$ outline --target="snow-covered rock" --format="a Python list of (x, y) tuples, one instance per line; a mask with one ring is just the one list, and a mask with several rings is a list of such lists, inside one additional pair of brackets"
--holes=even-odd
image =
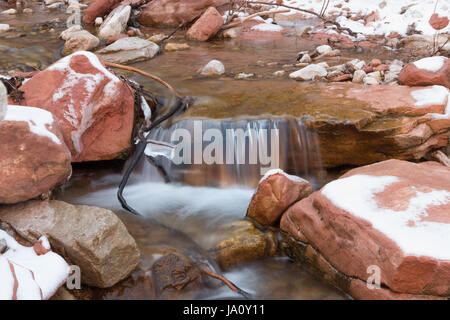
[(442, 56), (435, 56), (422, 59), (409, 64), (403, 68), (398, 77), (400, 83), (411, 86), (440, 85), (450, 88), (450, 59)]
[(131, 147), (131, 139), (134, 117), (134, 92), (116, 76), (108, 70), (104, 66), (96, 55), (87, 51), (79, 51), (60, 60), (31, 78), (21, 88), (24, 93), (24, 105), (36, 105), (51, 112), (57, 120), (63, 134), (65, 142), (72, 154), (74, 162), (108, 160), (123, 156)]
[(33, 247), (27, 247), (20, 244), (12, 237), (4, 231), (0, 229), (0, 238), (6, 245), (6, 249), (0, 256), (0, 296), (0, 300), (46, 300), (52, 297), (59, 287), (63, 286), (69, 275), (70, 271), (70, 267), (62, 257), (51, 251), (48, 239), (44, 236), (39, 239)]
[(159, 46), (153, 42), (137, 37), (125, 37), (118, 40), (106, 47), (98, 51), (97, 52), (102, 59), (109, 62), (116, 63), (129, 63), (141, 61), (153, 58), (159, 51)]
[[(309, 249), (303, 249), (304, 258), (312, 262), (333, 281), (356, 299), (385, 299), (442, 298), (447, 297), (450, 290), (450, 208), (450, 168), (431, 162), (418, 164), (399, 160), (389, 160), (351, 170), (337, 180), (331, 182), (307, 198), (291, 206), (283, 216), (280, 228)], [(373, 274), (374, 267), (379, 271), (381, 288), (368, 288), (366, 282)]]
[(321, 78), (326, 76), (327, 72), (326, 68), (320, 65), (315, 64), (311, 64), (297, 71), (291, 73), (289, 76), (291, 79), (300, 80), (312, 80), (316, 78), (317, 77)]
[(124, 32), (126, 28), (131, 12), (131, 5), (120, 5), (111, 12), (102, 24), (99, 30), (98, 34), (100, 38), (106, 39), (110, 37), (116, 36)]
[(0, 174), (0, 203), (15, 203), (28, 200), (41, 195), (66, 182), (71, 174), (70, 153), (63, 141), (62, 134), (59, 127), (51, 113), (45, 110), (33, 107), (13, 106), (9, 105), (0, 124)]
[(211, 60), (211, 61), (199, 70), (199, 74), (203, 76), (217, 76), (221, 75), (225, 73), (225, 68), (222, 62), (218, 60)]

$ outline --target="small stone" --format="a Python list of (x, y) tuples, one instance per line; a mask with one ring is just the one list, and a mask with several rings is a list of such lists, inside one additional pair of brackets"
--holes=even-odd
[(398, 78), (398, 73), (393, 72), (389, 71), (384, 74), (384, 82), (386, 83), (390, 83), (397, 80)]
[(240, 30), (240, 28), (232, 28), (228, 29), (223, 32), (223, 36), (226, 38), (231, 38), (231, 39), (239, 37), (238, 36), (238, 34)]
[(374, 69), (376, 71), (378, 71), (383, 72), (388, 70), (389, 68), (389, 66), (385, 64), (381, 64)]
[(0, 242), (0, 255), (4, 253), (5, 253), (8, 248), (7, 244), (5, 240), (6, 239), (1, 239)]
[(355, 70), (359, 70), (363, 68), (366, 64), (365, 61), (360, 61), (354, 65)]
[(217, 76), (221, 75), (225, 73), (225, 68), (222, 62), (218, 60), (211, 60), (209, 63), (199, 70), (199, 74), (203, 76)]
[(236, 79), (242, 80), (251, 78), (255, 76), (255, 74), (251, 73), (240, 73), (236, 75), (235, 78)]
[(11, 27), (7, 24), (0, 24), (0, 33), (7, 32), (10, 28)]
[(329, 69), (329, 64), (328, 66), (327, 62), (321, 62), (317, 64), (317, 65), (327, 69), (328, 67)]
[(367, 76), (363, 79), (363, 83), (367, 85), (378, 85), (379, 83), (376, 78), (371, 77)]
[(340, 65), (332, 66), (327, 69), (330, 72), (337, 71), (344, 72), (346, 70), (346, 66), (343, 64)]
[(186, 43), (167, 43), (165, 47), (165, 50), (170, 52), (171, 51), (175, 51), (186, 50), (190, 48), (190, 46)]
[(362, 70), (356, 70), (353, 75), (352, 83), (362, 83), (364, 79), (366, 76), (366, 72)]
[(5, 10), (0, 13), (2, 14), (9, 15), (13, 15), (17, 13), (17, 10), (12, 8), (11, 9)]
[(159, 43), (164, 37), (165, 39), (165, 35), (163, 34), (155, 34), (157, 35), (152, 35), (148, 40), (153, 42), (155, 43)]
[(362, 69), (364, 72), (369, 73), (374, 71), (374, 68), (373, 67), (369, 65), (365, 65)]
[(316, 48), (316, 51), (320, 54), (325, 54), (331, 52), (333, 49), (328, 45), (321, 45)]
[(100, 41), (99, 39), (87, 31), (86, 30), (82, 30), (77, 32), (71, 33), (64, 46), (62, 53), (65, 55), (67, 55), (77, 51), (88, 51), (94, 49), (99, 45)]
[(309, 54), (304, 54), (299, 61), (301, 63), (306, 63), (308, 64), (312, 62), (312, 60)]
[(159, 46), (152, 42), (136, 37), (127, 37), (118, 40), (97, 52), (103, 60), (114, 63), (128, 63), (146, 60), (153, 58), (157, 54), (159, 50)]
[(399, 60), (394, 60), (389, 67), (389, 71), (397, 73), (400, 73), (403, 67), (403, 62)]
[(342, 74), (344, 75), (340, 75), (330, 79), (330, 81), (335, 82), (339, 82), (348, 81), (352, 79), (352, 75), (350, 74)]
[(370, 63), (369, 64), (370, 66), (375, 67), (376, 67), (382, 64), (382, 62), (378, 59), (372, 59)]
[(283, 70), (280, 70), (276, 71), (272, 74), (277, 77), (281, 77), (285, 75), (285, 71)]
[(376, 79), (379, 82), (381, 82), (382, 79), (382, 75), (380, 71), (376, 71), (374, 72), (369, 73), (368, 72), (367, 77), (369, 77)]
[(34, 10), (30, 8), (25, 8), (24, 10), (23, 8), (23, 13), (30, 14), (34, 12)]
[(72, 35), (72, 34), (77, 32), (83, 30), (81, 26), (79, 25), (74, 25), (70, 27), (62, 32), (61, 33), (59, 37), (63, 40), (68, 40)]
[(325, 77), (327, 74), (327, 70), (322, 66), (314, 64), (310, 64), (304, 68), (297, 71), (291, 73), (289, 76), (291, 79), (300, 80), (312, 80), (317, 78), (318, 77)]
[(100, 26), (103, 22), (103, 18), (101, 17), (97, 17), (94, 22), (96, 26)]
[(127, 33), (128, 36), (131, 37), (135, 36), (135, 31), (133, 30), (128, 30)]

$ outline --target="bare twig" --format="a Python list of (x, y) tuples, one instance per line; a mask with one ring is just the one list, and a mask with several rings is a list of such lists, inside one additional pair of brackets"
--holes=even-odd
[(124, 70), (135, 72), (158, 82), (169, 89), (177, 98), (181, 98), (181, 94), (180, 96), (175, 89), (169, 84), (163, 80), (158, 77), (151, 74), (145, 72), (136, 68), (119, 64), (104, 61), (106, 62), (103, 63), (107, 66)]
[(289, 10), (287, 9), (278, 9), (280, 10), (270, 11), (264, 11), (255, 13), (246, 17), (235, 22), (232, 22), (222, 27), (223, 30), (238, 26), (248, 20), (258, 16), (262, 16), (264, 15), (280, 13), (289, 12)]

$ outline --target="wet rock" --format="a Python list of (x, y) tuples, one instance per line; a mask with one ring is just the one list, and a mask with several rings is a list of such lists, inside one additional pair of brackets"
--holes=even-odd
[(332, 51), (333, 49), (328, 45), (322, 45), (318, 47), (317, 46), (316, 51), (320, 54), (326, 54)]
[[(363, 285), (373, 273), (374, 267), (380, 270), (381, 283), (385, 291), (382, 296), (389, 298), (427, 296), (431, 298), (449, 297), (450, 291), (448, 242), (442, 240), (450, 223), (447, 213), (450, 209), (449, 168), (436, 163), (425, 163), (419, 164), (397, 160), (389, 160), (382, 162), (351, 170), (339, 179), (329, 183), (319, 191), (292, 206), (282, 217), (281, 229), (296, 240), (297, 244), (291, 242), (290, 247), (311, 246), (322, 259), (320, 268), (333, 277), (332, 268), (347, 277), (339, 285), (356, 298), (373, 298), (382, 293), (379, 289), (361, 291), (353, 288), (348, 281), (361, 281)], [(326, 270), (326, 264), (334, 267)]]
[(102, 59), (109, 62), (118, 63), (122, 64), (125, 63), (129, 63), (141, 61), (153, 58), (157, 54), (159, 50), (159, 46), (153, 42), (136, 37), (126, 37), (118, 40), (97, 52)]
[(407, 65), (403, 68), (398, 77), (400, 83), (411, 86), (441, 85), (450, 88), (450, 59), (442, 56), (435, 56), (422, 59)]
[(309, 54), (303, 54), (299, 61), (299, 63), (308, 63), (308, 64), (312, 62), (312, 60)]
[[(17, 106), (7, 106), (5, 115), (0, 115), (3, 119), (0, 123), (0, 203), (16, 203), (37, 197), (66, 182), (71, 174), (70, 153), (65, 144), (60, 130), (51, 113), (41, 109)], [(2, 93), (0, 91), (0, 105), (5, 103), (5, 96), (1, 97)]]
[(216, 35), (218, 31), (219, 31), (223, 24), (223, 19), (221, 15), (214, 7), (209, 7), (202, 15), (189, 29), (186, 34), (187, 38), (192, 40), (205, 41)]
[(352, 80), (352, 75), (350, 74), (341, 74), (343, 75), (339, 75), (331, 78), (330, 81), (336, 82), (340, 82)]
[(287, 174), (281, 170), (270, 170), (259, 183), (257, 189), (250, 202), (247, 212), (247, 216), (253, 219), (263, 226), (272, 226), (279, 222), (280, 217), (287, 208), (294, 203), (310, 195), (313, 191), (311, 185), (305, 180), (299, 177)]
[(386, 64), (381, 64), (374, 68), (375, 71), (384, 72), (388, 70), (389, 70), (389, 66)]
[(199, 74), (203, 76), (217, 76), (221, 75), (225, 73), (225, 68), (223, 64), (223, 63), (218, 60), (212, 60), (202, 68), (199, 70)]
[(103, 17), (107, 14), (110, 13), (114, 6), (115, 6), (121, 2), (121, 0), (97, 0), (93, 2), (92, 2), (87, 9), (83, 12), (83, 16), (82, 19), (84, 23), (88, 24), (92, 24), (94, 23), (96, 18), (99, 17)]
[(115, 42), (120, 39), (125, 38), (129, 37), (128, 36), (127, 34), (119, 34), (119, 35), (111, 37), (106, 40), (106, 45), (109, 45)]
[(382, 64), (381, 60), (377, 59), (372, 59), (370, 63), (368, 64), (372, 67), (377, 67)]
[(312, 64), (292, 73), (288, 75), (291, 79), (300, 80), (313, 80), (317, 78), (318, 77), (325, 77), (327, 74), (327, 70), (322, 66), (316, 64)]
[(65, 142), (72, 154), (72, 162), (107, 160), (123, 157), (131, 147), (131, 137), (134, 119), (134, 95), (131, 89), (117, 77), (105, 68), (95, 54), (85, 51), (79, 51), (58, 61), (26, 82), (21, 88), (24, 93), (24, 105), (38, 106), (51, 112), (57, 120), (63, 134)]
[(64, 40), (67, 41), (73, 34), (83, 30), (81, 26), (79, 25), (74, 25), (70, 27), (62, 32), (61, 33), (59, 37)]
[(280, 70), (276, 71), (272, 74), (277, 77), (281, 77), (285, 75), (286, 72), (283, 70)]
[(223, 35), (225, 38), (229, 38), (232, 39), (237, 38), (241, 29), (237, 27), (233, 28), (227, 29), (224, 31), (223, 30)]
[(7, 24), (0, 24), (0, 34), (4, 32), (7, 32), (10, 28), (11, 27)]
[(134, 271), (139, 261), (140, 254), (135, 242), (122, 223), (113, 212), (101, 208), (86, 206), (76, 206), (60, 201), (31, 201), (15, 205), (0, 208), (0, 220), (10, 225), (20, 236), (33, 243), (43, 235), (47, 236), (54, 250), (64, 256), (81, 269), (81, 279), (82, 283), (92, 286), (103, 288), (111, 287)]
[(356, 70), (353, 75), (352, 83), (362, 83), (364, 79), (366, 76), (366, 72), (362, 70)]
[(384, 82), (386, 83), (390, 83), (397, 80), (398, 78), (398, 73), (393, 72), (389, 71), (384, 74)]
[(63, 55), (67, 55), (73, 53), (77, 51), (88, 51), (94, 49), (99, 45), (100, 41), (99, 39), (87, 31), (85, 30), (81, 30), (83, 31), (71, 32), (64, 46)]
[(272, 256), (276, 254), (277, 248), (275, 237), (271, 231), (267, 231), (264, 233), (256, 228), (250, 221), (242, 220), (222, 226), (215, 236), (220, 240), (218, 242), (210, 251), (221, 268), (226, 269), (232, 266), (262, 258), (266, 256)]
[(106, 39), (110, 37), (116, 36), (124, 32), (126, 29), (127, 24), (130, 17), (131, 11), (131, 6), (127, 5), (120, 5), (111, 12), (102, 24), (97, 35), (101, 38)]
[(235, 79), (242, 80), (249, 79), (255, 77), (255, 74), (251, 73), (240, 73), (235, 76)]
[(101, 17), (97, 17), (94, 22), (95, 26), (101, 26), (103, 22), (103, 18)]
[(209, 7), (216, 7), (228, 3), (228, 0), (200, 0), (196, 1), (186, 0), (154, 0), (145, 5), (138, 19), (140, 23), (146, 26), (170, 26), (174, 27), (191, 20), (198, 16)]
[(382, 75), (380, 71), (376, 71), (374, 72), (369, 73), (368, 72), (367, 77), (373, 78), (377, 80), (377, 82), (381, 82), (382, 78)]
[(363, 82), (364, 84), (369, 85), (376, 85), (380, 84), (379, 80), (376, 80), (378, 79), (372, 76), (368, 76), (368, 75), (364, 77)]
[(165, 38), (165, 34), (155, 34), (157, 35), (153, 35), (147, 40), (154, 42), (154, 43), (158, 43), (163, 39)]
[(394, 60), (389, 66), (389, 71), (399, 74), (401, 71), (403, 67), (403, 62), (399, 60)]
[(186, 50), (190, 48), (190, 46), (186, 43), (167, 43), (164, 48), (166, 52), (167, 50), (168, 52), (172, 51), (175, 51)]

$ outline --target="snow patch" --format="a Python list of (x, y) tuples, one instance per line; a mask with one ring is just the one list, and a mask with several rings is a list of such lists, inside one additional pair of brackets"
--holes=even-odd
[(53, 116), (50, 112), (42, 109), (31, 107), (9, 105), (4, 119), (6, 121), (23, 121), (28, 123), (30, 131), (38, 135), (50, 138), (53, 142), (57, 144), (61, 144), (60, 139), (53, 133), (47, 127), (52, 125), (54, 121)]
[(436, 72), (441, 69), (445, 62), (447, 58), (443, 56), (432, 56), (434, 57), (430, 57), (424, 58), (414, 62), (414, 64), (417, 68), (428, 71), (432, 72)]
[(281, 169), (272, 169), (268, 171), (264, 175), (259, 182), (259, 184), (269, 177), (276, 174), (281, 174), (283, 175), (290, 180), (296, 182), (308, 182), (308, 181), (300, 177), (293, 175), (288, 174), (286, 173)]
[[(63, 258), (51, 251), (45, 254), (37, 255), (33, 247), (26, 247), (21, 245), (12, 237), (2, 230), (0, 230), (0, 239), (5, 241), (7, 246), (7, 251), (0, 255), (0, 299), (12, 300), (15, 293), (18, 300), (28, 299), (32, 300), (49, 299), (64, 282), (69, 275), (70, 268)], [(47, 237), (41, 237), (42, 243), (48, 243)], [(17, 291), (14, 292), (14, 284), (17, 283)]]
[(411, 92), (411, 96), (416, 100), (415, 106), (439, 105), (445, 104), (447, 98), (449, 94), (449, 90), (445, 87), (438, 85), (434, 85), (434, 86), (422, 89), (416, 90)]
[(394, 176), (383, 176), (355, 175), (350, 177), (339, 179), (329, 183), (320, 192), (336, 206), (358, 217), (368, 221), (378, 230), (394, 241), (406, 254), (418, 256), (427, 256), (442, 260), (450, 260), (450, 224), (427, 221), (420, 221), (425, 217), (429, 216), (427, 210), (429, 206), (446, 204), (450, 202), (450, 192), (443, 190), (437, 190), (433, 189), (429, 192), (424, 193), (416, 190), (416, 195), (409, 200), (409, 205), (405, 210), (397, 211), (387, 208), (380, 208), (375, 198), (376, 194), (384, 191), (386, 187), (401, 180)]
[(252, 31), (272, 32), (280, 32), (284, 29), (281, 26), (273, 24), (266, 23), (262, 23), (256, 25), (251, 28)]

